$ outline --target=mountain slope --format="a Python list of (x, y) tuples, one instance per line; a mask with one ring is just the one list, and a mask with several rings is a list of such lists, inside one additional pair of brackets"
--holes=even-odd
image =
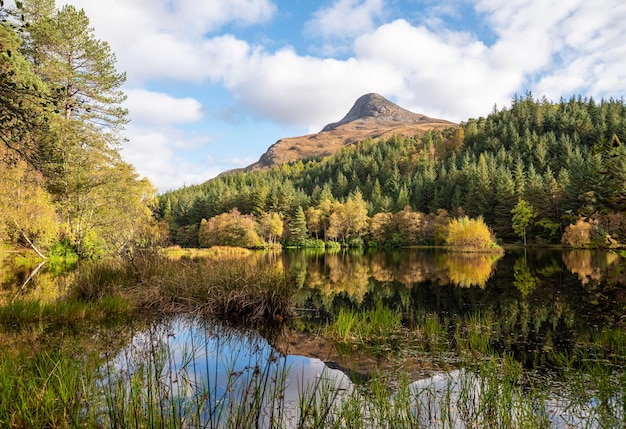
[(259, 161), (247, 167), (244, 171), (267, 168), (275, 165), (318, 156), (328, 156), (336, 153), (343, 147), (370, 138), (377, 140), (395, 135), (402, 136), (412, 136), (421, 134), (427, 130), (437, 128), (444, 128), (457, 125), (448, 121), (430, 118), (426, 116), (408, 111), (377, 94), (370, 93), (360, 97), (344, 118), (337, 122), (326, 125), (321, 132), (299, 137), (285, 138), (280, 140), (270, 147), (266, 153), (262, 155)]

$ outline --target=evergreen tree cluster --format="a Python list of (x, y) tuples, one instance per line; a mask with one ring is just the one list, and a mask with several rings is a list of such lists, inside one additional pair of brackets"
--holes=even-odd
[[(578, 97), (553, 102), (534, 99), (530, 93), (513, 99), (510, 108), (496, 109), (488, 116), (468, 120), (456, 128), (429, 131), (420, 136), (406, 137), (396, 136), (380, 141), (367, 140), (343, 149), (334, 156), (310, 159), (276, 166), (266, 171), (236, 172), (226, 174), (200, 185), (187, 187), (160, 195), (159, 216), (169, 224), (172, 240), (183, 245), (197, 245), (197, 229), (202, 221), (237, 208), (241, 214), (261, 216), (265, 213), (278, 213), (288, 222), (295, 218), (300, 209), (309, 214), (309, 237), (341, 240), (341, 235), (329, 235), (327, 219), (325, 229), (319, 226), (319, 216), (330, 216), (340, 210), (334, 210), (356, 198), (363, 199), (369, 222), (378, 214), (397, 215), (406, 210), (433, 218), (445, 211), (453, 217), (467, 215), (472, 218), (482, 217), (500, 240), (511, 242), (518, 239), (513, 223), (512, 212), (521, 200), (529, 204), (534, 216), (523, 229), (530, 242), (559, 242), (566, 227), (580, 219), (595, 219), (598, 238), (609, 237), (620, 242), (626, 241), (626, 225), (623, 193), (626, 186), (626, 148), (620, 142), (626, 140), (626, 106), (623, 100), (596, 100)], [(356, 235), (372, 239), (370, 227), (360, 229)], [(435, 241), (433, 234), (428, 235), (427, 241)]]

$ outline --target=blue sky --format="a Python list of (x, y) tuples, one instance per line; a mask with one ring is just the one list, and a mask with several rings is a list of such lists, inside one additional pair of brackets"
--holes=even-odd
[(204, 182), (223, 171), (252, 164), (277, 139), (317, 132), (326, 124), (341, 119), (359, 96), (374, 91), (414, 112), (458, 122), (472, 117), (485, 116), (496, 106), (505, 107), (514, 95), (531, 91), (535, 97), (545, 96), (551, 100), (577, 95), (599, 98), (622, 98), (626, 92), (626, 2), (619, 0), (323, 0), (57, 0), (57, 7), (70, 3), (86, 11), (97, 37), (109, 43), (116, 54), (118, 69), (127, 73), (126, 94), (131, 121), (122, 155), (162, 191)]

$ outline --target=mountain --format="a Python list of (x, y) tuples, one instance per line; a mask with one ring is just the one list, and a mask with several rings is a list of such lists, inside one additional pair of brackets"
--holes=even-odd
[(368, 138), (379, 139), (387, 138), (393, 135), (404, 136), (412, 136), (420, 134), (429, 129), (457, 126), (453, 123), (445, 120), (431, 118), (421, 114), (411, 112), (397, 105), (378, 94), (370, 93), (360, 97), (343, 119), (338, 122), (326, 125), (319, 133), (297, 137), (285, 138), (278, 141), (269, 148), (267, 152), (260, 157), (259, 161), (245, 168), (244, 171), (268, 168), (278, 164), (291, 162), (312, 157), (333, 155), (339, 151), (342, 147), (362, 141)]

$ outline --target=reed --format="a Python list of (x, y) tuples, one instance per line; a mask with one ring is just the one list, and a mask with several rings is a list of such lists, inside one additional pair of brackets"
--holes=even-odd
[(402, 326), (402, 315), (382, 305), (379, 305), (372, 310), (355, 310), (342, 308), (333, 322), (324, 328), (324, 335), (341, 344), (354, 346), (374, 353), (396, 351), (407, 344), (409, 337), (409, 331)]
[[(247, 365), (241, 366), (242, 352), (240, 348), (230, 348), (230, 355), (225, 356), (226, 376), (221, 380), (207, 357), (214, 353), (206, 341), (195, 337), (191, 344), (174, 348), (168, 345), (168, 331), (146, 333), (143, 342), (108, 360), (97, 368), (78, 359), (46, 352), (31, 356), (0, 354), (0, 427), (150, 427), (167, 428), (190, 427), (219, 428), (322, 428), (497, 427), (520, 428), (581, 427), (623, 427), (626, 422), (626, 373), (618, 367), (607, 367), (603, 361), (589, 361), (577, 369), (566, 358), (561, 361), (564, 366), (556, 374), (528, 372), (511, 356), (462, 361), (460, 369), (432, 372), (430, 376), (417, 379), (406, 372), (392, 378), (388, 372), (375, 372), (368, 381), (360, 383), (347, 382), (324, 372), (312, 383), (299, 385), (296, 397), (290, 396), (289, 386), (297, 376), (283, 358), (269, 347), (250, 358)], [(225, 342), (229, 334), (220, 333)]]
[(85, 408), (94, 397), (95, 392), (84, 374), (84, 368), (81, 363), (61, 354), (51, 354), (46, 352), (33, 356), (20, 354), (13, 356), (6, 352), (0, 354), (0, 427), (77, 427), (85, 418)]
[(106, 297), (117, 296), (128, 300), (137, 309), (165, 313), (189, 312), (251, 322), (278, 323), (293, 317), (294, 295), (291, 278), (286, 274), (263, 262), (252, 258), (234, 260), (230, 259), (186, 258), (174, 260), (156, 252), (140, 252), (129, 258), (109, 259), (90, 263), (80, 267), (70, 295), (80, 300), (97, 301)]

